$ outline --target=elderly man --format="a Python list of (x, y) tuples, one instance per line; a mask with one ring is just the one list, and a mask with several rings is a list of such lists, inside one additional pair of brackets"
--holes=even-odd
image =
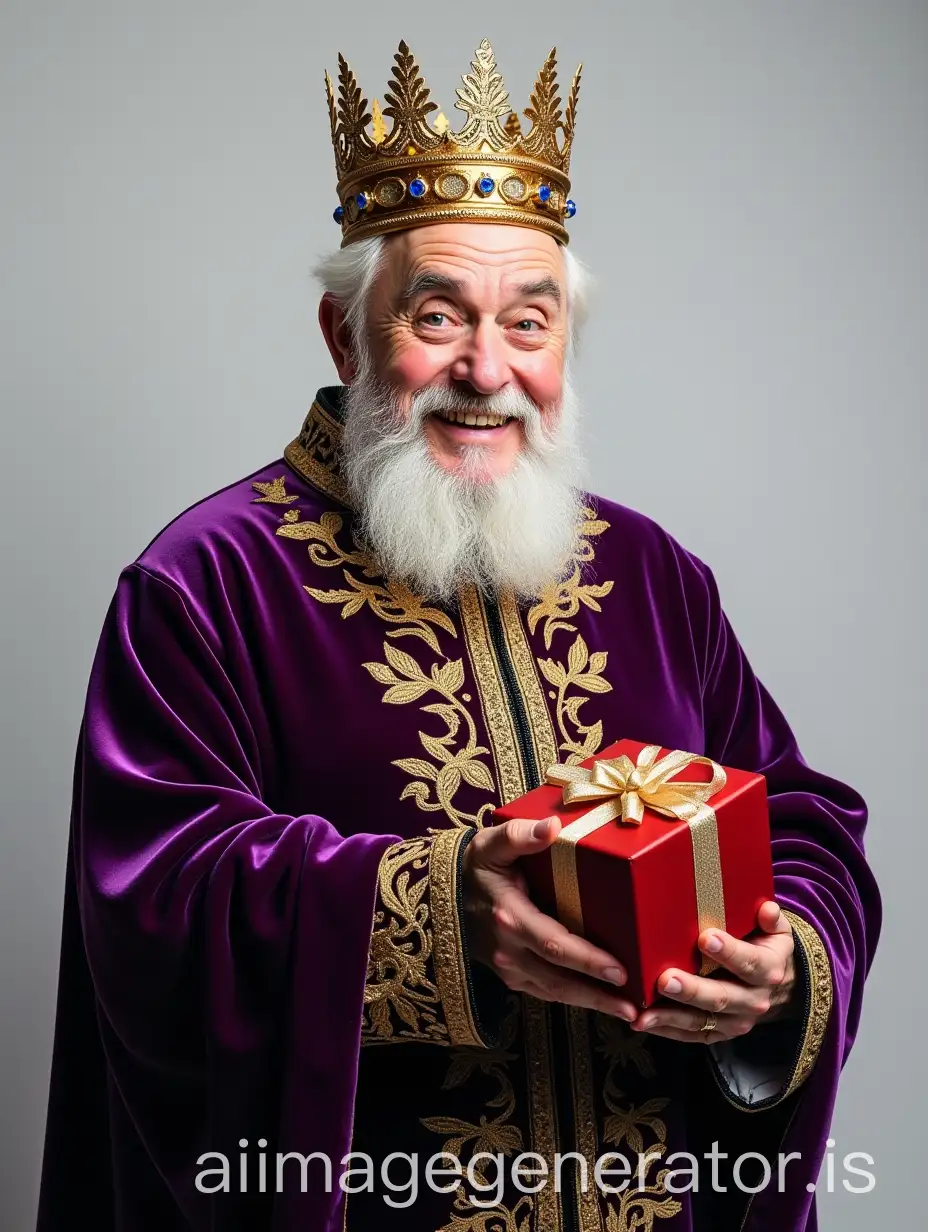
[[(522, 131), (485, 42), (457, 95), (467, 123), (452, 135), (401, 43), (383, 109), (367, 106), (345, 61), (328, 96), (339, 179), (341, 248), (321, 264), (320, 324), (342, 385), (322, 390), (284, 456), (181, 513), (121, 575), (93, 666), (76, 770), (57, 1026), (39, 1225), (44, 1230), (248, 1229), (437, 1232), (622, 1232), (633, 1229), (813, 1228), (813, 1190), (841, 1069), (852, 1043), (880, 919), (879, 898), (862, 852), (866, 807), (853, 790), (811, 769), (727, 623), (710, 570), (646, 517), (581, 491), (571, 359), (586, 300), (584, 273), (566, 246), (577, 77), (562, 111), (552, 53), (539, 74)], [(582, 760), (625, 734), (765, 774), (769, 793), (776, 893), (745, 940), (707, 929), (699, 946), (721, 966), (709, 977), (664, 971), (659, 1002), (643, 1013), (625, 995), (622, 963), (533, 906), (518, 861), (556, 841), (558, 820), (490, 825), (493, 809), (537, 785), (552, 762)]]

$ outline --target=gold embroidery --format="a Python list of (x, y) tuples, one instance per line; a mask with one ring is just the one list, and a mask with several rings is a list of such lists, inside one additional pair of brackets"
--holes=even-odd
[[(403, 788), (400, 799), (412, 798), (423, 811), (442, 812), (457, 826), (482, 826), (485, 815), (495, 806), (493, 801), (486, 802), (473, 814), (454, 807), (453, 799), (463, 782), (492, 794), (496, 788), (490, 768), (479, 758), (490, 751), (477, 743), (477, 728), (470, 712), (459, 695), (464, 683), (464, 668), (460, 659), (433, 664), (428, 675), (413, 657), (384, 642), (385, 662), (364, 663), (366, 669), (378, 682), (387, 686), (382, 700), (389, 704), (410, 704), (431, 691), (441, 699), (421, 707), (423, 711), (437, 715), (445, 725), (445, 733), (436, 735), (421, 730), (418, 735), (429, 760), (418, 757), (399, 759), (392, 763), (417, 778)], [(337, 541), (345, 520), (335, 511), (323, 512), (317, 521), (293, 519), (288, 511), (275, 533), (281, 537), (308, 543), (310, 561), (323, 568), (341, 567), (347, 588), (322, 589), (306, 585), (303, 589), (318, 602), (342, 605), (341, 618), (346, 619), (367, 607), (384, 622), (401, 626), (387, 631), (388, 638), (418, 637), (437, 653), (441, 653), (436, 629), (457, 638), (457, 627), (446, 612), (427, 605), (403, 584), (381, 578), (375, 558), (356, 541), (350, 550)], [(454, 748), (461, 731), (467, 736), (462, 746)]]
[(298, 499), (298, 494), (287, 494), (285, 487), (285, 476), (281, 476), (269, 482), (263, 482), (257, 481), (252, 483), (253, 490), (263, 493), (260, 497), (254, 498), (253, 503), (290, 504)]
[(544, 620), (544, 647), (550, 650), (553, 633), (559, 629), (576, 632), (576, 627), (568, 622), (578, 614), (581, 603), (595, 612), (602, 610), (598, 601), (610, 593), (614, 584), (611, 579), (601, 584), (583, 583), (583, 564), (593, 561), (594, 549), (590, 538), (602, 534), (611, 524), (597, 518), (595, 509), (587, 506), (584, 510), (584, 520), (579, 529), (579, 542), (574, 554), (572, 571), (569, 578), (555, 583), (543, 590), (537, 603), (530, 609), (527, 619), (529, 631), (534, 633), (539, 621)]
[[(475, 814), (456, 809), (453, 800), (462, 782), (489, 792), (495, 790), (491, 772), (478, 757), (490, 751), (477, 743), (477, 729), (471, 714), (457, 695), (465, 682), (463, 664), (460, 659), (433, 664), (428, 676), (412, 656), (385, 642), (383, 647), (386, 663), (370, 662), (362, 664), (378, 682), (388, 686), (382, 701), (394, 704), (408, 704), (433, 691), (445, 700), (420, 707), (423, 711), (436, 714), (446, 725), (446, 733), (436, 736), (420, 731), (419, 738), (430, 760), (417, 757), (398, 759), (392, 763), (405, 772), (419, 777), (403, 788), (399, 799), (414, 798), (419, 809), (442, 812), (457, 826), (482, 826), (484, 817), (494, 806), (492, 800), (481, 806)], [(467, 739), (461, 748), (454, 748), (463, 721)]]
[[(583, 637), (578, 633), (568, 652), (566, 664), (551, 658), (539, 658), (538, 666), (546, 681), (553, 687), (548, 696), (553, 701), (559, 736), (558, 750), (567, 754), (566, 763), (575, 764), (593, 755), (602, 745), (603, 729), (600, 720), (585, 724), (579, 712), (589, 699), (588, 695), (610, 692), (613, 687), (604, 676), (608, 656), (606, 651), (590, 652)], [(582, 582), (583, 567), (593, 561), (595, 553), (592, 539), (604, 533), (611, 524), (598, 518), (594, 509), (588, 506), (584, 511), (585, 520), (579, 529), (579, 540), (570, 577), (546, 589), (527, 615), (528, 627), (533, 633), (542, 619), (545, 648), (550, 650), (554, 633), (560, 630), (577, 633), (576, 626), (568, 622), (579, 612), (581, 603), (597, 613), (602, 610), (598, 600), (609, 594), (613, 586), (611, 579), (598, 585)]]
[(810, 1003), (808, 1016), (805, 1026), (799, 1059), (784, 1098), (803, 1084), (815, 1065), (826, 1031), (833, 1001), (833, 987), (831, 967), (828, 955), (816, 929), (804, 919), (792, 911), (784, 909), (783, 913), (787, 918), (804, 953), (810, 977)]
[(457, 877), (459, 848), (465, 831), (446, 828), (433, 837), (404, 840), (386, 849), (378, 869), (378, 901), (374, 916), (364, 996), (362, 1040), (366, 1044), (407, 1041), (425, 1042), (483, 1047), (469, 999), (460, 921), (457, 908)]
[[(469, 1158), (481, 1153), (509, 1156), (524, 1149), (521, 1129), (510, 1122), (516, 1107), (515, 1092), (507, 1071), (507, 1064), (519, 1058), (511, 1049), (516, 1036), (519, 1014), (519, 999), (510, 995), (502, 1027), (500, 1046), (495, 1049), (457, 1048), (442, 1087), (446, 1090), (464, 1085), (477, 1070), (494, 1079), (499, 1083), (498, 1093), (488, 1101), (488, 1107), (501, 1110), (489, 1119), (483, 1114), (478, 1124), (447, 1116), (419, 1118), (426, 1129), (444, 1136), (443, 1151), (454, 1155), (466, 1166), (465, 1147)], [(463, 1181), (456, 1189), (450, 1221), (437, 1232), (528, 1232), (533, 1202), (527, 1194), (511, 1210), (503, 1205), (474, 1211)], [(474, 1164), (472, 1172), (479, 1185), (490, 1185), (482, 1168)], [(549, 1225), (538, 1223), (535, 1228), (547, 1232)]]
[(306, 416), (299, 436), (285, 448), (284, 457), (294, 470), (320, 490), (344, 505), (348, 504), (347, 489), (338, 464), (338, 445), (341, 435), (341, 425), (315, 400)]
[[(628, 1189), (622, 1193), (618, 1210), (610, 1207), (606, 1217), (606, 1232), (652, 1232), (655, 1219), (668, 1219), (679, 1213), (682, 1208), (681, 1202), (663, 1195), (667, 1194), (666, 1179), (671, 1169), (663, 1169), (658, 1172), (654, 1184), (637, 1189)], [(646, 1172), (653, 1166), (653, 1161), (649, 1161)]]
[[(501, 1205), (488, 1210), (481, 1210), (477, 1213), (467, 1213), (462, 1216), (452, 1213), (451, 1221), (440, 1228), (436, 1232), (530, 1232), (531, 1224), (530, 1219), (532, 1207), (531, 1199), (527, 1195), (520, 1198), (512, 1210)], [(463, 1202), (460, 1209), (470, 1212), (474, 1209), (469, 1203)]]
[[(591, 694), (610, 692), (613, 687), (602, 675), (607, 663), (607, 651), (590, 652), (583, 637), (578, 634), (569, 651), (566, 666), (551, 659), (539, 660), (539, 667), (546, 679), (555, 689), (550, 695), (554, 701), (559, 731), (562, 738), (558, 748), (568, 754), (566, 764), (575, 764), (593, 755), (600, 748), (603, 738), (603, 728), (600, 720), (586, 725), (579, 716), (580, 709), (589, 698), (582, 695), (566, 696), (572, 686)], [(576, 729), (576, 735), (571, 734), (568, 723)]]
[[(545, 1003), (527, 994), (522, 994), (525, 1051), (529, 1092), (532, 1148), (549, 1161), (553, 1161), (558, 1146), (556, 1138), (552, 1073), (552, 1058), (549, 1021), (550, 1009)], [(551, 1184), (543, 1187), (537, 1195), (539, 1216), (535, 1232), (561, 1232), (562, 1225), (559, 1196)]]
[[(381, 859), (378, 875), (378, 906), (375, 912), (364, 994), (364, 1013), (362, 1023), (362, 1041), (387, 1042), (397, 1037), (447, 1043), (448, 1029), (439, 1019), (440, 995), (435, 983), (427, 976), (427, 965), (432, 954), (432, 934), (429, 905), (427, 897), (430, 839), (420, 838), (396, 843), (387, 849)], [(396, 1020), (405, 1025), (397, 1030)]]
[[(555, 1131), (549, 1006), (525, 993), (521, 998), (529, 1098), (532, 1147), (548, 1161), (553, 1161), (558, 1146)], [(462, 596), (461, 608), (466, 638), (484, 706), (488, 729), (498, 733), (495, 741), (491, 735), (498, 767), (511, 758), (522, 773), (511, 716), (502, 694), (496, 661), (491, 649), (483, 605), (474, 590)], [(517, 604), (511, 592), (499, 595), (499, 606), (506, 642), (528, 715), (536, 763), (542, 770), (557, 759), (555, 735), (537, 676)], [(561, 1203), (556, 1189), (549, 1182), (535, 1196), (536, 1232), (562, 1232)], [(504, 800), (515, 799), (525, 788), (517, 786), (514, 774)], [(505, 708), (505, 718), (491, 724), (497, 703)], [(588, 1095), (588, 1121), (592, 1122), (592, 1094)], [(581, 1232), (593, 1232), (585, 1223)]]
[[(571, 1072), (574, 1100), (577, 1147), (589, 1166), (593, 1166), (598, 1155), (591, 1059), (589, 1045), (589, 1012), (574, 1006), (568, 1006), (567, 1011), (570, 1047)], [(602, 1227), (602, 1218), (595, 1185), (588, 1184), (584, 1190), (579, 1175), (576, 1179), (576, 1194), (581, 1232), (598, 1232)]]
[[(341, 566), (348, 589), (324, 590), (304, 585), (306, 592), (321, 603), (342, 604), (342, 618), (348, 618), (368, 606), (376, 616), (388, 623), (401, 624), (405, 627), (389, 631), (388, 636), (397, 638), (405, 636), (419, 637), (438, 653), (439, 643), (431, 624), (456, 637), (457, 631), (451, 618), (441, 610), (426, 606), (422, 600), (401, 583), (382, 580), (375, 558), (356, 543), (353, 550), (345, 550), (336, 539), (343, 526), (343, 515), (329, 511), (322, 514), (318, 522), (292, 520), (285, 515), (285, 522), (275, 530), (278, 536), (301, 541), (309, 541), (309, 555), (314, 564), (327, 568)], [(360, 570), (366, 581), (350, 572), (351, 567)]]
[(501, 803), (516, 799), (528, 790), (519, 753), (512, 712), (507, 702), (497, 663), (491, 647), (484, 606), (475, 586), (468, 586), (463, 589), (459, 597), (459, 606), (465, 638), (500, 781)]
[(646, 1045), (645, 1039), (639, 1034), (635, 1034), (619, 1021), (597, 1014), (597, 1032), (602, 1042), (597, 1046), (597, 1050), (607, 1058), (611, 1069), (618, 1065), (624, 1068), (630, 1064), (634, 1066), (642, 1077), (649, 1078), (654, 1076), (655, 1072), (654, 1064)]
[(473, 1010), (468, 992), (461, 921), (458, 909), (458, 854), (464, 831), (447, 829), (436, 834), (432, 842), (429, 876), (429, 898), (432, 912), (434, 965), (441, 1004), (449, 1031), (451, 1044), (483, 1046), (473, 1016)]
[[(644, 1178), (640, 1177), (638, 1168), (633, 1172), (637, 1178), (644, 1179), (656, 1160), (666, 1150), (667, 1124), (657, 1115), (669, 1105), (669, 1098), (648, 1099), (639, 1107), (623, 1107), (620, 1101), (625, 1098), (615, 1081), (616, 1069), (631, 1061), (643, 1076), (651, 1076), (655, 1070), (643, 1040), (631, 1046), (629, 1028), (619, 1021), (602, 1014), (595, 1014), (596, 1027), (601, 1043), (598, 1048), (609, 1062), (603, 1086), (603, 1099), (609, 1111), (603, 1126), (603, 1141), (619, 1150), (624, 1141), (632, 1153), (639, 1157), (647, 1153), (655, 1158), (647, 1163)], [(609, 1206), (606, 1218), (606, 1232), (635, 1232), (653, 1227), (654, 1220), (670, 1218), (681, 1210), (681, 1204), (667, 1195), (666, 1180), (669, 1169), (661, 1169), (651, 1184), (624, 1190), (617, 1208), (612, 1204), (613, 1195), (606, 1195)], [(645, 1144), (643, 1129), (654, 1135), (655, 1142)]]
[(530, 724), (534, 748), (540, 772), (544, 774), (547, 768), (558, 761), (557, 743), (549, 712), (538, 677), (522, 623), (518, 606), (512, 592), (507, 592), (499, 596), (499, 607), (507, 644), (517, 677)]

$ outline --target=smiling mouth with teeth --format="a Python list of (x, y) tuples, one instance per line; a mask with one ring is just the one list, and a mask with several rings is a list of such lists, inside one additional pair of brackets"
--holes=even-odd
[(473, 412), (463, 412), (451, 410), (446, 411), (442, 410), (433, 413), (439, 418), (447, 422), (475, 428), (497, 428), (503, 426), (510, 421), (511, 417), (491, 414), (485, 414)]

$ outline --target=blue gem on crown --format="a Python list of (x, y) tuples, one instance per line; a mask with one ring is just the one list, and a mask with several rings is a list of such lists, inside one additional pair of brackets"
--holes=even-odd
[(564, 211), (567, 218), (569, 219), (574, 217), (577, 211), (576, 203), (572, 199), (568, 199), (566, 202)]
[(336, 223), (341, 224), (345, 215), (345, 210), (343, 206), (339, 204), (333, 212), (333, 218)]
[(551, 190), (550, 186), (546, 184), (541, 184), (537, 191), (537, 200), (542, 204), (546, 204), (549, 200), (551, 196)]
[(483, 196), (487, 196), (492, 193), (495, 187), (495, 182), (490, 176), (486, 175), (480, 178), (477, 183), (477, 189)]
[(420, 178), (416, 178), (409, 183), (408, 190), (411, 196), (415, 198), (420, 198), (424, 196), (427, 190), (427, 186), (424, 180)]
[(368, 205), (368, 200), (367, 195), (363, 192), (359, 192), (356, 197), (356, 205), (360, 211), (364, 211)]

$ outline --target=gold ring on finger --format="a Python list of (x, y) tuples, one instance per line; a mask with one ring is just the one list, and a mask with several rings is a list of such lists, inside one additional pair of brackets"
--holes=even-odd
[(700, 1029), (701, 1032), (708, 1033), (716, 1029), (717, 1023), (717, 1019), (715, 1015), (711, 1013), (707, 1013), (705, 1022)]

